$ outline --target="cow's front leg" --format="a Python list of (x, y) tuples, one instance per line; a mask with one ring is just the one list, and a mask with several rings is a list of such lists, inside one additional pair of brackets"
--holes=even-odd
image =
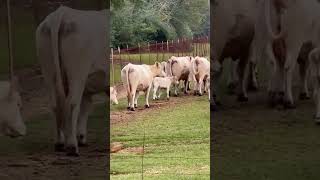
[(295, 51), (288, 51), (292, 53), (288, 53), (287, 56), (287, 60), (285, 64), (285, 91), (284, 104), (285, 108), (289, 108), (290, 109), (295, 108), (294, 102), (292, 94), (292, 81), (294, 69), (297, 62), (297, 60), (299, 48), (297, 48), (293, 50)]
[(146, 103), (145, 106), (146, 108), (150, 108), (149, 101), (149, 95), (151, 88), (151, 84), (149, 84), (149, 86), (145, 94)]
[(188, 80), (185, 80), (184, 83), (185, 87), (184, 90), (184, 94), (188, 94), (188, 93), (187, 90), (188, 92), (188, 87), (189, 85)]
[(88, 117), (92, 107), (92, 96), (88, 96), (83, 96), (81, 104), (79, 117), (78, 124), (78, 130), (77, 135), (78, 145), (81, 146), (86, 146), (87, 144), (87, 123)]
[(247, 64), (247, 58), (242, 58), (244, 59), (239, 59), (238, 70), (237, 68), (239, 79), (239, 91), (240, 91), (238, 95), (238, 101), (243, 102), (249, 101), (248, 100), (248, 98), (246, 88), (246, 80), (245, 75)]
[(308, 74), (309, 64), (309, 60), (304, 60), (306, 61), (301, 60), (303, 61), (300, 64), (299, 69), (300, 75), (302, 82), (301, 90), (299, 98), (302, 100), (310, 99), (310, 96), (308, 90), (308, 84), (307, 86), (308, 80)]
[(203, 95), (202, 90), (203, 83), (202, 85), (203, 81), (202, 77), (201, 79), (200, 77), (198, 86), (199, 88), (199, 96), (202, 96)]
[[(167, 96), (167, 100), (169, 100), (170, 99), (169, 94), (170, 90), (170, 86), (166, 88)], [(159, 96), (159, 98), (160, 98), (160, 97)]]
[[(177, 98), (178, 95), (178, 91), (177, 93), (178, 89), (178, 85), (176, 84), (175, 83), (174, 88), (175, 95)], [(180, 83), (179, 82), (179, 84), (180, 84)]]
[(153, 100), (156, 100), (157, 98), (157, 94), (156, 96), (157, 90), (157, 89), (154, 85), (153, 92)]

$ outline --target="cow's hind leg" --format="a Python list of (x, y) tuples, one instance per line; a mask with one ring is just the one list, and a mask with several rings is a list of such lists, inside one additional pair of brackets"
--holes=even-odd
[(56, 136), (55, 143), (54, 147), (56, 152), (61, 152), (65, 151), (64, 146), (64, 141), (63, 124), (64, 120), (63, 113), (62, 109), (57, 109), (57, 107), (53, 108), (55, 119), (54, 117), (56, 123), (55, 130)]
[(92, 98), (89, 94), (88, 96), (83, 96), (81, 104), (79, 117), (78, 124), (78, 130), (77, 135), (78, 145), (81, 146), (86, 146), (87, 144), (87, 122), (88, 118), (92, 105)]
[(139, 107), (136, 105), (138, 105), (138, 101), (137, 103), (139, 96), (140, 96), (139, 91), (136, 91), (135, 95), (134, 104), (134, 108), (135, 108)]

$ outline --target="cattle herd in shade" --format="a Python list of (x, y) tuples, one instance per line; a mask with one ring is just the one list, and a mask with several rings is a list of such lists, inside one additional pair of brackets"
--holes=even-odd
[[(248, 101), (247, 88), (249, 83), (253, 87), (257, 87), (257, 81), (256, 76), (257, 68), (257, 64), (267, 64), (271, 66), (262, 68), (270, 68), (268, 91), (270, 105), (274, 106), (278, 104), (282, 105), (286, 108), (295, 108), (295, 105), (292, 93), (292, 82), (296, 80), (294, 74), (296, 65), (299, 64), (300, 86), (300, 100), (309, 99), (310, 95), (308, 89), (308, 78), (312, 79), (314, 99), (316, 106), (315, 120), (320, 124), (320, 50), (320, 0), (314, 0), (300, 1), (294, 0), (216, 0), (211, 6), (213, 14), (212, 21), (213, 55), (212, 69), (214, 70), (213, 77), (213, 85), (214, 93), (212, 93), (211, 103), (213, 110), (217, 109), (221, 100), (221, 94), (218, 90), (222, 72), (224, 59), (231, 58), (234, 62), (238, 61), (237, 68), (231, 67), (231, 77), (237, 81), (238, 93), (238, 101)], [(233, 72), (236, 68), (236, 77), (234, 72)]]
[[(178, 96), (179, 86), (180, 82), (182, 82), (184, 86), (184, 93), (187, 94), (191, 84), (193, 84), (194, 90), (194, 95), (198, 95), (202, 96), (207, 90), (210, 95), (209, 80), (210, 82), (210, 63), (207, 58), (201, 57), (192, 57), (188, 56), (184, 57), (177, 57), (173, 56), (168, 60), (160, 63), (158, 62), (152, 65), (147, 65), (145, 64), (139, 65), (128, 63), (121, 71), (121, 79), (127, 93), (128, 106), (128, 110), (134, 111), (137, 107), (139, 95), (140, 92), (144, 92), (145, 96), (145, 107), (150, 108), (149, 99), (151, 89), (153, 89), (153, 93), (152, 100), (160, 99), (162, 89), (166, 90), (166, 96), (168, 101), (169, 99), (170, 89), (173, 88), (175, 96)], [(111, 102), (117, 104), (116, 91), (114, 87), (110, 87), (110, 92)]]

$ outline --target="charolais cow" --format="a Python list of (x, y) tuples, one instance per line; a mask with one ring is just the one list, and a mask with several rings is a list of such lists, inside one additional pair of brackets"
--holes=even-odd
[[(192, 57), (187, 56), (185, 57), (178, 57), (172, 56), (167, 62), (167, 75), (172, 76), (176, 76), (178, 80), (179, 81), (183, 81), (184, 83), (184, 92), (186, 95), (189, 88), (189, 84), (190, 78), (189, 73), (190, 75), (190, 69)], [(175, 96), (178, 96), (178, 86), (176, 83), (174, 86), (175, 94)]]
[(203, 95), (202, 88), (203, 85), (204, 87), (204, 93), (207, 89), (206, 83), (207, 83), (206, 79), (209, 77), (210, 73), (210, 63), (206, 58), (196, 56), (191, 62), (190, 70), (190, 74), (192, 74), (194, 82), (194, 92), (196, 96), (197, 94), (201, 96)]
[(0, 81), (0, 110), (1, 108), (0, 115), (0, 134), (8, 136), (13, 137), (23, 136), (26, 135), (26, 127), (22, 118), (21, 113), (21, 98), (19, 92), (18, 93), (15, 83), (16, 82)]
[(97, 11), (84, 11), (72, 9), (64, 6), (61, 6), (55, 11), (47, 16), (44, 20), (38, 27), (36, 31), (36, 35), (37, 53), (38, 57), (51, 100), (51, 106), (56, 122), (56, 128), (55, 151), (66, 151), (67, 155), (74, 156), (79, 156), (79, 151), (78, 146), (86, 145), (87, 141), (87, 120), (92, 104), (92, 95), (102, 92), (107, 92), (107, 68), (105, 59), (107, 58), (106, 50), (107, 48), (107, 10)]
[[(292, 83), (293, 75), (297, 61), (300, 65), (300, 73), (302, 81), (302, 91), (299, 98), (304, 99), (309, 97), (307, 87), (307, 76), (308, 62), (306, 62), (307, 58), (303, 58), (304, 54), (308, 54), (313, 48), (317, 46), (315, 40), (316, 39), (314, 35), (319, 32), (318, 26), (319, 12), (319, 2), (316, 0), (305, 1), (285, 0), (268, 0), (260, 3), (259, 10), (260, 14), (257, 26), (261, 31), (257, 30), (256, 37), (256, 55), (261, 56), (258, 59), (262, 56), (264, 50), (273, 65), (273, 70), (269, 88), (272, 100), (276, 92), (279, 92), (283, 97), (284, 106), (287, 108), (295, 108), (292, 92)], [(272, 47), (264, 48), (264, 44), (272, 44)], [(264, 28), (266, 31), (262, 32)]]
[(117, 95), (117, 91), (116, 91), (115, 87), (110, 87), (110, 102), (117, 105), (118, 104)]
[(233, 60), (238, 60), (237, 71), (239, 81), (238, 85), (239, 89), (238, 94), (238, 101), (247, 101), (248, 99), (246, 87), (245, 74), (246, 68), (248, 64), (250, 57), (252, 49), (251, 45), (253, 41), (255, 29), (256, 0), (246, 0), (242, 1), (232, 0), (217, 0), (213, 6), (213, 14), (212, 21), (214, 27), (212, 31), (212, 37), (215, 44), (213, 47), (213, 60), (214, 66), (219, 67), (218, 72), (212, 76), (215, 78), (213, 80), (215, 84), (213, 85), (218, 99), (220, 93), (217, 92), (217, 86), (220, 82), (222, 71), (222, 67), (224, 59), (229, 58)]
[(167, 100), (169, 100), (169, 96), (170, 88), (173, 84), (178, 84), (179, 82), (177, 80), (176, 76), (169, 76), (167, 77), (155, 77), (153, 81), (153, 100), (158, 99), (160, 99), (161, 93), (161, 91), (160, 90), (158, 97), (156, 94), (158, 90), (165, 89), (167, 93)]
[(148, 99), (149, 99), (150, 89), (151, 91), (153, 79), (158, 76), (163, 77), (166, 75), (163, 71), (159, 62), (157, 62), (153, 65), (137, 65), (129, 63), (121, 70), (121, 77), (122, 81), (126, 87), (127, 91), (128, 104), (128, 108), (132, 111), (134, 111), (137, 106), (137, 101), (139, 96), (139, 92), (142, 91), (145, 93), (146, 100), (145, 107), (148, 108), (150, 107)]

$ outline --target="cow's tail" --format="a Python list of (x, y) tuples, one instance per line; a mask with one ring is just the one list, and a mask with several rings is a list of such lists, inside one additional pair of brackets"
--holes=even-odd
[(129, 78), (130, 65), (129, 65), (127, 70), (126, 73), (127, 87), (128, 92), (131, 93), (131, 88), (132, 90), (131, 85)]
[(172, 60), (170, 63), (170, 76), (173, 76), (173, 73), (172, 66), (174, 62)]
[(198, 67), (197, 69), (197, 65), (194, 65), (197, 63), (195, 62), (199, 60), (197, 59), (195, 59), (191, 64), (192, 69), (191, 67), (192, 71), (192, 73), (195, 75), (199, 73), (199, 71), (197, 71)]
[(54, 78), (55, 84), (54, 88), (55, 87), (59, 97), (64, 98), (66, 97), (66, 95), (64, 91), (63, 83), (62, 66), (60, 61), (59, 44), (59, 33), (60, 27), (62, 20), (64, 14), (61, 8), (63, 8), (64, 7), (60, 7), (55, 13), (51, 18), (51, 28), (50, 26), (51, 34), (51, 44), (52, 48), (54, 69), (55, 73), (54, 72), (55, 77)]
[[(281, 30), (279, 33), (280, 34), (275, 34), (272, 29), (271, 24), (271, 15), (270, 10), (271, 12), (271, 7), (272, 1), (270, 0), (265, 0), (264, 2), (265, 4), (264, 3), (265, 10), (264, 8), (265, 12), (265, 18), (267, 29), (268, 34), (274, 39), (279, 39), (284, 36), (285, 32), (282, 27)], [(280, 22), (276, 22), (279, 23), (280, 23), (281, 26), (281, 17), (280, 20), (279, 18)]]

